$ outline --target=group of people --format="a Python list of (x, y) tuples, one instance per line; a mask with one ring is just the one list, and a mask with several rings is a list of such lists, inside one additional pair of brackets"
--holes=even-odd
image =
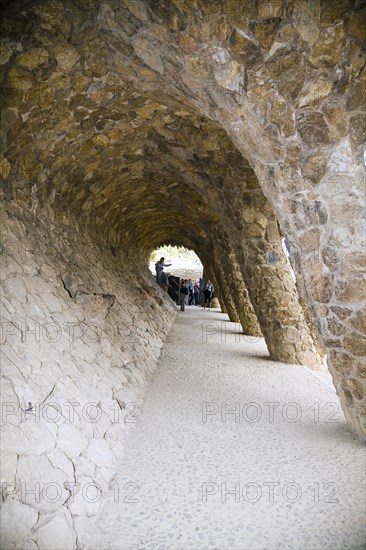
[(179, 303), (181, 311), (184, 311), (186, 305), (192, 305), (203, 306), (206, 310), (206, 306), (211, 310), (211, 302), (213, 295), (214, 287), (210, 280), (206, 282), (202, 279), (193, 283), (191, 279), (183, 279), (180, 281), (179, 292)]
[[(211, 309), (211, 302), (214, 291), (214, 287), (210, 280), (205, 281), (202, 277), (199, 281), (193, 282), (192, 279), (180, 279), (178, 301), (181, 311), (184, 311), (186, 305), (196, 305)], [(164, 267), (168, 267), (173, 264), (165, 264), (165, 258), (161, 257), (159, 261), (155, 263), (156, 276), (156, 280), (160, 287), (164, 289), (167, 293), (169, 287), (168, 276), (164, 271)]]

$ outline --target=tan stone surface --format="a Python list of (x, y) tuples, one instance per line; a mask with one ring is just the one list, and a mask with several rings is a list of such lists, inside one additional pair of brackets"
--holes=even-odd
[[(116, 342), (82, 343), (71, 351), (61, 343), (44, 347), (37, 342), (25, 350), (21, 341), (9, 353), (9, 377), (15, 386), (5, 385), (10, 399), (46, 399), (55, 384), (57, 400), (88, 395), (97, 401), (101, 393), (122, 406), (135, 398), (153, 369), (174, 313), (146, 274), (146, 259), (154, 248), (168, 242), (194, 249), (215, 282), (230, 318), (247, 325), (258, 323), (272, 357), (288, 362), (316, 364), (321, 360), (317, 338), (328, 357), (329, 368), (350, 428), (361, 437), (365, 437), (364, 356), (364, 320), (360, 312), (365, 305), (363, 217), (365, 190), (363, 148), (365, 121), (363, 110), (364, 83), (363, 10), (350, 2), (308, 2), (303, 10), (301, 2), (198, 2), (89, 0), (73, 2), (54, 0), (6, 3), (0, 24), (1, 42), (2, 115), (0, 172), (4, 181), (0, 193), (11, 213), (2, 240), (7, 251), (3, 260), (4, 314), (7, 323), (14, 319), (80, 323), (99, 306), (109, 331), (122, 325)], [(65, 296), (60, 274), (72, 268), (88, 286), (84, 304)], [(6, 426), (9, 445), (15, 455), (19, 445), (28, 456), (33, 449), (22, 426)], [(43, 454), (55, 446), (60, 452), (67, 438), (40, 431), (31, 436)], [(110, 433), (117, 448), (120, 434), (107, 421), (96, 428), (82, 424), (88, 441)], [(111, 460), (110, 449), (92, 447), (76, 465), (84, 475), (89, 475), (88, 457), (94, 453)], [(281, 247), (281, 237), (287, 238), (295, 281)], [(74, 431), (72, 453), (82, 448), (83, 438)], [(103, 294), (116, 296), (117, 302), (108, 310)], [(128, 342), (130, 322), (136, 330), (137, 342)], [(59, 454), (54, 463), (67, 464), (68, 459)], [(33, 515), (28, 514), (25, 525), (32, 525)], [(54, 520), (63, 525), (68, 518), (58, 517)]]

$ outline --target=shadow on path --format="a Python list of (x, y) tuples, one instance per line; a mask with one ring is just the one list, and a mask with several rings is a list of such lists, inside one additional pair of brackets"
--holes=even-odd
[(364, 470), (365, 448), (348, 431), (333, 388), (318, 375), (314, 376), (308, 368), (271, 361), (266, 355), (266, 347), (263, 339), (250, 342), (227, 337), (223, 343), (220, 332), (202, 337), (204, 324), (210, 321), (213, 313), (188, 307), (177, 319), (162, 353), (155, 375), (146, 395), (141, 416), (127, 443), (125, 458), (113, 482), (119, 487), (119, 501), (115, 502), (114, 493), (104, 496), (99, 516), (88, 519), (88, 536), (94, 548), (180, 550), (197, 549), (362, 549), (364, 541)]

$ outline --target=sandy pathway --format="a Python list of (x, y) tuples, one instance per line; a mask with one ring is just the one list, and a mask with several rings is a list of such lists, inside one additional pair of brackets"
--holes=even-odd
[[(145, 400), (143, 413), (127, 444), (126, 456), (115, 482), (120, 489), (118, 503), (112, 490), (103, 501), (102, 512), (90, 530), (90, 547), (118, 549), (287, 549), (363, 549), (365, 533), (363, 526), (365, 448), (348, 431), (333, 388), (325, 374), (314, 375), (308, 368), (269, 361), (264, 340), (247, 337), (238, 342), (234, 324), (227, 321), (227, 316), (217, 311), (205, 312), (195, 307), (188, 307), (185, 313), (179, 313)], [(225, 415), (225, 407), (238, 412)]]

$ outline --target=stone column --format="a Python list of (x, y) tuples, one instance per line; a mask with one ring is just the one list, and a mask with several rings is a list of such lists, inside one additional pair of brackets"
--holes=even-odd
[(295, 281), (292, 275), (288, 261), (282, 249), (281, 237), (273, 214), (257, 233), (258, 237), (245, 239), (238, 237), (234, 244), (242, 273), (248, 287), (248, 292), (256, 314), (270, 354), (273, 359), (289, 363), (304, 364), (316, 368), (321, 364), (322, 360), (312, 338), (311, 333), (298, 297)]
[(222, 313), (227, 314), (227, 311), (225, 306), (224, 301), (220, 292), (220, 290), (219, 288), (216, 292), (219, 300), (220, 306)]
[(262, 336), (260, 328), (243, 279), (242, 274), (236, 262), (234, 254), (225, 253), (225, 270), (221, 267), (223, 263), (223, 258), (216, 259), (215, 266), (215, 270), (221, 280), (221, 284), (225, 289), (225, 301), (229, 302), (228, 307), (232, 312), (229, 318), (234, 322), (240, 322), (244, 333), (253, 336)]
[[(325, 227), (316, 218), (312, 229), (307, 229), (306, 216), (314, 215), (314, 207), (298, 214), (305, 230), (296, 232), (296, 237), (289, 237), (290, 256), (296, 271), (301, 293), (315, 320), (315, 325), (327, 354), (327, 361), (345, 416), (351, 427), (362, 439), (366, 440), (366, 318), (365, 307), (366, 285), (365, 276), (366, 256), (362, 248), (361, 225), (357, 219), (357, 210), (362, 208), (361, 196), (355, 201), (361, 186), (357, 179), (339, 175), (332, 184), (344, 189), (346, 193), (340, 194), (327, 202), (327, 217), (336, 221), (337, 225), (333, 228)], [(325, 200), (321, 208), (322, 213), (325, 209)]]
[[(240, 319), (236, 310), (235, 304), (233, 300), (232, 293), (228, 285), (224, 275), (223, 270), (220, 263), (216, 260), (215, 253), (213, 253), (212, 258), (212, 268), (207, 270), (208, 277), (212, 279), (219, 288), (219, 293), (221, 297), (227, 313), (231, 322), (239, 323)], [(210, 250), (216, 250), (213, 246)]]
[(263, 336), (255, 311), (252, 304), (239, 266), (236, 259), (235, 253), (231, 252), (227, 257), (227, 261), (230, 266), (228, 274), (228, 282), (231, 282), (230, 287), (233, 289), (232, 296), (240, 321), (244, 334), (252, 336)]

